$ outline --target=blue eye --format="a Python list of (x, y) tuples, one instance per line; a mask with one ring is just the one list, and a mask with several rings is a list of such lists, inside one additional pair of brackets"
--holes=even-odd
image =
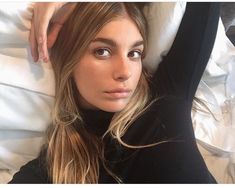
[(142, 52), (137, 50), (133, 51), (132, 51), (128, 53), (128, 57), (132, 58), (133, 59), (140, 59), (142, 56)]
[(108, 49), (102, 48), (98, 48), (100, 49), (95, 49), (94, 52), (95, 56), (100, 57), (110, 57), (111, 55), (110, 51)]

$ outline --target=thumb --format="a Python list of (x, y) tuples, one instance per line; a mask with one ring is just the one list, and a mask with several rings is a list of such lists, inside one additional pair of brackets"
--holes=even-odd
[(49, 32), (47, 38), (47, 47), (50, 48), (53, 46), (62, 27), (63, 25), (59, 23), (55, 22), (53, 22), (50, 27)]

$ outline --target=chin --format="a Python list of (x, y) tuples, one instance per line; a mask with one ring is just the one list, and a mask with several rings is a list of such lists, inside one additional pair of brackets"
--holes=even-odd
[(100, 106), (100, 109), (107, 112), (120, 112), (121, 111), (126, 107), (127, 103), (120, 103), (122, 104), (119, 103), (115, 104), (117, 103), (113, 103), (111, 104), (107, 104)]

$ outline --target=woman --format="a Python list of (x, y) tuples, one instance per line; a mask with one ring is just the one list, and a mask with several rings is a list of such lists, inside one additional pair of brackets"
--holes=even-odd
[(141, 63), (146, 50), (147, 33), (145, 20), (139, 8), (134, 3), (79, 3), (63, 27), (51, 52), (51, 60), (54, 67), (56, 78), (56, 90), (55, 105), (53, 113), (53, 125), (48, 134), (48, 143), (38, 158), (23, 166), (10, 183), (113, 183), (117, 182), (126, 183), (212, 183), (216, 182), (209, 172), (197, 148), (191, 121), (191, 111), (193, 98), (213, 46), (218, 22), (219, 6), (211, 3), (189, 3), (171, 50), (161, 63), (149, 82)]

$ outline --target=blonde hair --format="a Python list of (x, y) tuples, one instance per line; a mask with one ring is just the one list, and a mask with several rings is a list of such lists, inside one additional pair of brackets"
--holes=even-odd
[[(53, 183), (98, 183), (99, 173), (99, 161), (101, 161), (106, 169), (118, 182), (122, 181), (106, 167), (105, 163), (102, 139), (88, 133), (84, 127), (84, 123), (80, 113), (77, 96), (77, 89), (73, 80), (72, 72), (86, 50), (91, 41), (104, 25), (116, 18), (123, 16), (127, 16), (131, 18), (139, 30), (144, 40), (144, 51), (146, 50), (147, 34), (147, 23), (139, 7), (132, 3), (78, 3), (73, 13), (63, 27), (54, 46), (51, 51), (51, 61), (55, 72), (56, 88), (55, 103), (52, 116), (53, 120), (53, 124), (48, 131), (48, 139), (46, 151), (46, 160), (48, 168), (48, 173)], [(127, 105), (122, 111), (115, 114), (112, 119), (109, 127), (104, 136), (108, 134), (119, 141), (121, 144), (126, 145), (121, 139), (132, 122), (145, 110), (150, 98), (148, 84), (146, 76), (143, 71), (137, 87), (131, 99)]]

